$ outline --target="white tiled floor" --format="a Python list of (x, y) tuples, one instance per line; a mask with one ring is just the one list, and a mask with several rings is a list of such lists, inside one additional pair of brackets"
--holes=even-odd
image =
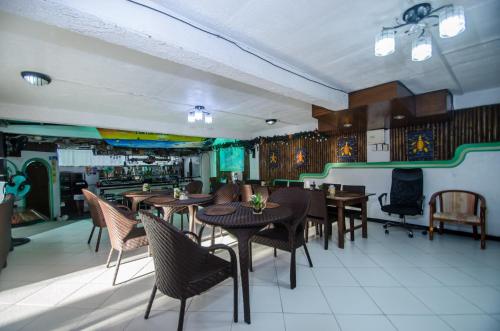
[[(436, 236), (432, 243), (418, 233), (410, 240), (402, 230), (393, 229), (388, 237), (378, 223), (369, 223), (369, 239), (363, 239), (357, 233), (355, 242), (346, 241), (345, 250), (336, 248), (336, 238), (331, 241), (329, 251), (322, 250), (323, 240), (312, 236), (308, 245), (315, 268), (309, 268), (302, 249), (297, 256), (297, 289), (289, 290), (289, 253), (280, 252), (275, 259), (270, 249), (254, 246), (254, 272), (250, 275), (252, 319), (251, 326), (243, 323), (241, 294), (240, 299), (240, 323), (232, 323), (232, 286), (230, 281), (188, 301), (184, 330), (344, 330), (496, 330), (500, 330), (500, 243), (489, 241), (486, 251), (479, 250), (479, 241), (450, 235)], [(56, 228), (48, 228), (33, 236), (30, 244), (17, 248), (8, 257), (9, 266), (0, 273), (0, 330), (175, 330), (178, 319), (179, 302), (160, 294), (154, 302), (149, 321), (142, 318), (154, 279), (154, 265), (145, 250), (129, 255), (120, 269), (117, 286), (111, 287), (113, 270), (104, 267), (110, 243), (105, 232), (100, 252), (96, 253), (86, 243), (91, 226), (88, 220), (84, 220)]]

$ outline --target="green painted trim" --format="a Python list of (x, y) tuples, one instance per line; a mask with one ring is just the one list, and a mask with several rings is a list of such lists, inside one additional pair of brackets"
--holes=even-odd
[(53, 207), (54, 199), (54, 192), (53, 194), (54, 187), (54, 183), (52, 183), (52, 180), (53, 170), (50, 164), (47, 160), (40, 158), (32, 158), (26, 161), (25, 161), (22, 167), (22, 172), (25, 173), (27, 167), (32, 163), (37, 162), (41, 162), (47, 169), (48, 173), (49, 187), (50, 187), (49, 192), (49, 202), (50, 206), (49, 210), (50, 214), (50, 219), (53, 220), (54, 218), (54, 205)]
[(414, 167), (423, 168), (453, 168), (458, 166), (464, 161), (466, 154), (473, 152), (477, 152), (500, 151), (500, 142), (493, 142), (491, 143), (465, 144), (458, 147), (455, 152), (454, 157), (450, 160), (428, 161), (403, 161), (387, 162), (339, 163), (330, 163), (326, 164), (322, 173), (305, 173), (300, 175), (298, 179), (303, 180), (307, 178), (313, 178), (317, 179), (326, 178), (328, 175), (330, 170), (334, 168), (416, 168)]

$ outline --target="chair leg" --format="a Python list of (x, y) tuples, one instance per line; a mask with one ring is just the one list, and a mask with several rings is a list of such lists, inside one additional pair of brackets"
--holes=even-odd
[(212, 226), (212, 230), (211, 241), (211, 245), (214, 245), (215, 243), (215, 226)]
[(429, 240), (433, 240), (434, 226), (432, 219), (431, 219), (429, 223)]
[(291, 252), (290, 272), (290, 288), (293, 289), (296, 287), (296, 250), (294, 247)]
[(319, 234), (321, 238), (323, 235), (323, 226), (321, 223), (319, 226)]
[[(328, 250), (328, 243), (331, 231), (330, 225), (329, 224), (325, 224), (325, 228), (324, 245), (324, 249), (327, 250)], [(304, 245), (305, 247), (305, 244)]]
[(115, 271), (113, 280), (112, 284), (113, 286), (115, 285), (118, 272), (121, 261), (123, 251), (121, 250), (120, 249), (118, 256), (115, 268)]
[(308, 222), (306, 222), (305, 233), (305, 242), (308, 242), (309, 232), (310, 223)]
[(238, 321), (238, 290), (239, 292), (238, 283), (238, 277), (237, 268), (235, 268), (233, 275), (233, 319), (236, 324)]
[(485, 249), (486, 245), (486, 235), (485, 230), (485, 226), (484, 222), (481, 226), (481, 249)]
[(101, 238), (102, 231), (102, 227), (100, 227), (99, 230), (97, 240), (95, 251), (96, 252), (98, 252)]
[(473, 239), (475, 240), (479, 239), (478, 234), (478, 227), (475, 225), (471, 226), (473, 227)]
[(275, 247), (273, 250), (273, 254), (276, 259), (277, 256), (277, 250)]
[(96, 227), (94, 224), (90, 234), (88, 241), (88, 244), (90, 244), (94, 231)]
[(249, 267), (249, 271), (252, 272), (253, 272), (252, 255), (252, 243), (253, 242), (249, 241), (248, 246), (249, 261), (248, 265)]
[(308, 250), (306, 244), (303, 245), (305, 253), (309, 263), (310, 268), (314, 267), (313, 266), (313, 264)]
[(183, 329), (184, 316), (185, 312), (186, 299), (182, 298), (184, 299), (181, 299), (181, 304), (179, 317), (178, 326), (178, 331), (182, 331)]
[(439, 227), (439, 234), (442, 235), (444, 230), (444, 222), (440, 222)]
[(350, 240), (353, 241), (354, 241), (354, 216), (351, 215), (349, 220), (350, 224)]
[(183, 213), (180, 214), (181, 218), (181, 231), (183, 231), (184, 224), (183, 226), (184, 223), (183, 214)]
[(111, 248), (107, 259), (106, 268), (109, 268), (109, 266), (111, 259), (114, 249), (112, 248)]
[(152, 290), (149, 301), (147, 307), (146, 312), (144, 318), (147, 319), (148, 319), (152, 305), (152, 304), (154, 300), (157, 289), (156, 283)]

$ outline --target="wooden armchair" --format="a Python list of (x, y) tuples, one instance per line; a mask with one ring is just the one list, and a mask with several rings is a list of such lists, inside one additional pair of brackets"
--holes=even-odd
[(461, 224), (472, 225), (473, 229), (473, 235), (474, 239), (478, 239), (478, 225), (481, 229), (481, 249), (485, 249), (486, 243), (486, 221), (485, 217), (486, 207), (486, 202), (483, 196), (474, 192), (459, 190), (445, 190), (434, 193), (430, 199), (429, 240), (433, 240), (434, 222), (439, 222), (439, 233), (443, 234), (444, 223)]

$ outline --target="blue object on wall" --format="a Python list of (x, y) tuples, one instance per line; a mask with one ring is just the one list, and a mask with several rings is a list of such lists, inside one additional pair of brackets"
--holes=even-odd
[(408, 156), (408, 161), (424, 161), (433, 160), (433, 153), (434, 149), (433, 134), (432, 130), (420, 130), (418, 131), (409, 131), (407, 134)]

